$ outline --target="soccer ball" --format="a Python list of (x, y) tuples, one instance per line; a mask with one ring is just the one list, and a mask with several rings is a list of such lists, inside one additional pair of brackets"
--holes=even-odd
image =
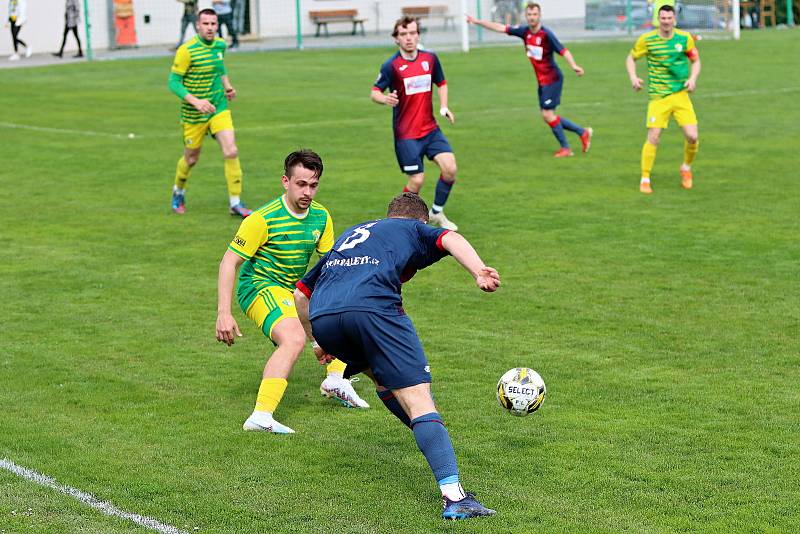
[(513, 415), (520, 416), (525, 416), (539, 409), (545, 400), (546, 388), (544, 381), (536, 371), (528, 368), (513, 368), (506, 372), (500, 379), (497, 385), (496, 395), (499, 403)]

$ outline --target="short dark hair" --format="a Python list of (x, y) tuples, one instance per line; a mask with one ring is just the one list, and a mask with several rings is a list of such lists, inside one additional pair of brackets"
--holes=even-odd
[(531, 9), (537, 9), (541, 12), (541, 5), (535, 2), (532, 2), (528, 1), (525, 7), (526, 10)]
[(214, 9), (210, 8), (204, 8), (198, 12), (198, 19), (199, 21), (199, 17), (205, 14), (206, 15), (212, 15), (216, 17), (218, 17), (217, 13)]
[(392, 37), (397, 37), (399, 32), (400, 27), (406, 28), (412, 23), (417, 23), (417, 31), (421, 33), (420, 19), (406, 15), (396, 20), (393, 30)]
[(284, 172), (285, 176), (290, 177), (293, 168), (299, 165), (307, 169), (315, 172), (315, 177), (319, 179), (323, 172), (323, 163), (320, 156), (315, 152), (309, 149), (300, 149), (289, 154), (286, 158), (284, 164)]
[(404, 192), (394, 197), (389, 203), (387, 213), (388, 217), (417, 219), (421, 219), (427, 221), (428, 217), (428, 207), (423, 199), (417, 194), (409, 192)]
[(660, 7), (658, 11), (659, 15), (662, 11), (672, 12), (673, 14), (675, 11), (674, 7), (672, 5), (666, 4)]

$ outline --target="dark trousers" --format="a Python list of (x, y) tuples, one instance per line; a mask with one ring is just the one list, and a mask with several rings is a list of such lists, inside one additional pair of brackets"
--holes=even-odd
[(16, 54), (18, 51), (18, 45), (22, 45), (22, 46), (27, 48), (27, 44), (17, 37), (22, 27), (16, 24), (16, 21), (9, 19), (14, 50)]
[(191, 24), (194, 28), (196, 21), (196, 16), (192, 15), (188, 15), (184, 14), (181, 20), (181, 31), (179, 39), (177, 46), (180, 46), (183, 42), (186, 30)]
[(218, 15), (219, 27), (218, 31), (221, 38), (222, 36), (222, 28), (223, 24), (226, 26), (227, 32), (231, 37), (232, 41), (232, 46), (238, 46), (238, 39), (236, 31), (233, 22), (233, 15), (234, 14), (230, 13), (225, 15)]
[(69, 32), (72, 31), (74, 35), (77, 42), (78, 48), (78, 54), (82, 56), (82, 51), (81, 42), (79, 38), (77, 27), (75, 26), (70, 27), (65, 25), (63, 33), (62, 41), (60, 49), (58, 53), (60, 56), (63, 52), (66, 42), (67, 37)]

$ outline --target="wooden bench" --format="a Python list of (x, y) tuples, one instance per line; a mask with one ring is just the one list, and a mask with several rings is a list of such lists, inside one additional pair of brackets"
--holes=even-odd
[(445, 30), (449, 25), (455, 30), (455, 16), (449, 13), (449, 8), (445, 5), (437, 5), (433, 6), (412, 6), (402, 7), (401, 10), (402, 15), (420, 19), (420, 20), (438, 18), (443, 19)]
[(317, 25), (315, 37), (319, 37), (322, 28), (324, 28), (325, 37), (329, 36), (328, 23), (334, 22), (348, 22), (352, 23), (352, 35), (356, 35), (357, 31), (360, 26), (361, 35), (365, 35), (364, 24), (366, 19), (358, 17), (358, 13), (357, 9), (341, 9), (337, 10), (323, 10), (309, 11), (310, 20)]

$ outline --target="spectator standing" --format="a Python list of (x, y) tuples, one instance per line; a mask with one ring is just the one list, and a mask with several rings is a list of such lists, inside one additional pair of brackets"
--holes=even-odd
[(223, 23), (226, 27), (227, 31), (231, 38), (231, 44), (229, 48), (232, 49), (238, 48), (239, 45), (238, 40), (237, 31), (234, 25), (233, 9), (232, 0), (212, 0), (212, 6), (218, 16), (219, 24), (218, 31), (219, 36), (223, 38), (222, 31)]
[(80, 8), (77, 0), (66, 0), (65, 11), (65, 24), (60, 49), (57, 53), (53, 53), (54, 56), (62, 58), (68, 34), (70, 31), (74, 34), (78, 47), (78, 52), (74, 57), (78, 58), (83, 57), (82, 47), (78, 32), (78, 25), (80, 21)]

